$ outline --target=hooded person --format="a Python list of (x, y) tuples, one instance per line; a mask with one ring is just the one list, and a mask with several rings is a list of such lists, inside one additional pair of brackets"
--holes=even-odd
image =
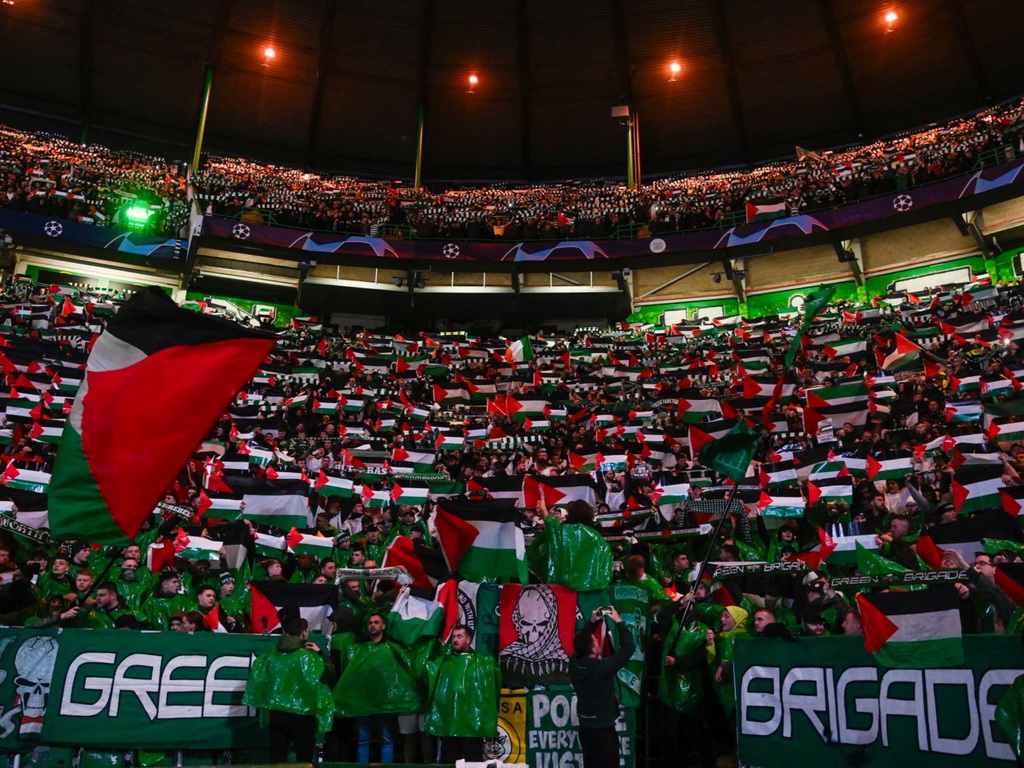
[(731, 717), (735, 709), (735, 698), (731, 679), (735, 638), (748, 634), (747, 623), (749, 615), (746, 609), (733, 605), (723, 609), (721, 616), (722, 630), (717, 633), (715, 641), (715, 656), (714, 689), (727, 715)]
[(333, 704), (330, 685), (333, 675), (333, 666), (316, 645), (308, 641), (308, 622), (297, 615), (298, 611), (284, 608), (279, 613), (284, 633), (273, 650), (261, 655), (252, 663), (242, 704), (260, 709), (261, 725), (269, 729), (271, 762), (282, 763), (287, 761), (288, 748), (292, 745), (298, 762), (313, 762), (316, 734), (328, 731), (333, 723)]

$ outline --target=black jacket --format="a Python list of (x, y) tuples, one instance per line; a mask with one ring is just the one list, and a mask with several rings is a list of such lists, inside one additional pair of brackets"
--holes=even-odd
[(618, 624), (619, 648), (612, 656), (601, 659), (572, 657), (569, 666), (569, 677), (577, 695), (577, 711), (580, 727), (591, 728), (605, 728), (613, 726), (618, 716), (618, 703), (615, 692), (615, 680), (617, 672), (625, 666), (633, 654), (635, 646), (631, 632), (623, 622)]

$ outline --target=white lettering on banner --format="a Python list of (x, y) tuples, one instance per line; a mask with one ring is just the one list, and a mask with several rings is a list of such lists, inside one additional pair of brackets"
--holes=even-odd
[(578, 721), (576, 709), (576, 696), (557, 695), (550, 697), (534, 697), (533, 722), (532, 728), (538, 729), (543, 727), (543, 718), (550, 716), (555, 726), (561, 728), (569, 726), (578, 727)]
[[(122, 703), (122, 695), (134, 695), (150, 720), (166, 720), (255, 716), (255, 710), (240, 704), (215, 703), (215, 697), (231, 695), (239, 699), (245, 687), (245, 679), (219, 678), (220, 671), (227, 669), (248, 670), (255, 656), (222, 656), (212, 659), (204, 655), (188, 654), (172, 657), (164, 665), (163, 656), (152, 654), (130, 654), (117, 663), (116, 653), (82, 653), (69, 664), (61, 697), (60, 714), (74, 717), (117, 716), (124, 707), (129, 707), (130, 698)], [(205, 670), (205, 677), (183, 677), (175, 673), (186, 669)], [(196, 703), (184, 704), (170, 703), (168, 699), (177, 695), (187, 695)], [(81, 692), (88, 692), (97, 696), (86, 696)]]
[[(993, 725), (998, 700), (1024, 669), (996, 669), (986, 671), (978, 681), (971, 669), (880, 669), (873, 667), (852, 667), (842, 671), (837, 681), (833, 668), (805, 667), (790, 669), (783, 678), (780, 667), (754, 665), (746, 670), (739, 682), (739, 727), (741, 735), (764, 737), (775, 736), (781, 727), (782, 739), (796, 738), (795, 717), (800, 712), (824, 741), (850, 745), (868, 745), (880, 742), (885, 748), (896, 747), (889, 741), (892, 718), (913, 718), (918, 751), (961, 756), (974, 754), (982, 742), (988, 759), (1014, 762), (1013, 752)], [(940, 715), (957, 718), (955, 737)], [(851, 717), (866, 723), (866, 727), (850, 727)]]
[[(873, 743), (878, 739), (879, 723), (879, 708), (877, 699), (869, 697), (856, 697), (854, 701), (854, 712), (859, 715), (869, 715), (871, 725), (866, 729), (849, 728), (846, 706), (839, 707), (838, 718), (839, 743), (865, 746)], [(837, 688), (837, 701), (846, 703), (847, 698), (847, 686), (857, 683), (878, 683), (878, 670), (874, 668), (847, 668), (840, 677)]]
[[(879, 698), (882, 744), (886, 747), (890, 747), (889, 732), (889, 717), (904, 716), (914, 718), (916, 722), (919, 751), (930, 751), (926, 723), (926, 713), (921, 705), (923, 674), (922, 670), (907, 670), (899, 669), (889, 671), (883, 676)], [(902, 684), (911, 684), (914, 694), (909, 698), (890, 696), (891, 687)]]
[[(769, 736), (777, 730), (782, 719), (782, 705), (779, 686), (780, 680), (780, 670), (776, 667), (753, 666), (744, 674), (741, 685), (741, 723), (742, 733), (757, 736)], [(766, 721), (750, 721), (747, 716), (748, 711), (755, 708), (760, 709), (772, 709), (772, 717)], [(758, 679), (771, 681), (772, 685), (770, 692), (753, 692), (749, 690), (751, 682)]]

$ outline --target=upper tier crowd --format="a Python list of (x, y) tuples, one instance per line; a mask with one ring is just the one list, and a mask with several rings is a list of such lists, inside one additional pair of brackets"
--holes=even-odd
[(888, 192), (934, 182), (976, 169), (980, 160), (1011, 159), (1024, 149), (1022, 142), (1022, 104), (1017, 103), (854, 148), (819, 153), (800, 151), (800, 159), (739, 170), (698, 172), (660, 179), (631, 191), (617, 181), (588, 179), (552, 184), (457, 185), (442, 191), (413, 188), (400, 181), (378, 181), (331, 175), (237, 158), (212, 157), (189, 179), (185, 163), (73, 142), (58, 136), (0, 128), (0, 207), (108, 226), (124, 226), (123, 212), (127, 204), (140, 199), (154, 207), (149, 231), (175, 237), (186, 237), (190, 199), (205, 213), (303, 228), (366, 235), (428, 238), (533, 240), (571, 237), (592, 239), (703, 229), (742, 219), (747, 202), (784, 202), (792, 214), (836, 207)]

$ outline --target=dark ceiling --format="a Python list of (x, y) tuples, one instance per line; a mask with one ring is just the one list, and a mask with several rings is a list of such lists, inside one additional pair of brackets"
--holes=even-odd
[[(1024, 92), (1024, 17), (1020, 0), (901, 0), (893, 4), (852, 0), (178, 0), (18, 0), (0, 7), (0, 120), (20, 127), (56, 130), (77, 138), (87, 125), (88, 140), (188, 158), (199, 110), (204, 61), (216, 66), (206, 143), (209, 150), (357, 174), (412, 177), (419, 103), (426, 108), (424, 179), (515, 179), (552, 180), (591, 175), (624, 175), (626, 144), (625, 130), (610, 117), (610, 106), (628, 100), (639, 113), (645, 175), (789, 156), (795, 144), (819, 149), (877, 136), (974, 109)], [(893, 9), (900, 15), (894, 32), (886, 34), (883, 15)], [(676, 58), (683, 66), (677, 82), (669, 82), (668, 62)], [(271, 43), (278, 59), (264, 68), (261, 50)], [(465, 93), (470, 71), (481, 77), (475, 94)]]

